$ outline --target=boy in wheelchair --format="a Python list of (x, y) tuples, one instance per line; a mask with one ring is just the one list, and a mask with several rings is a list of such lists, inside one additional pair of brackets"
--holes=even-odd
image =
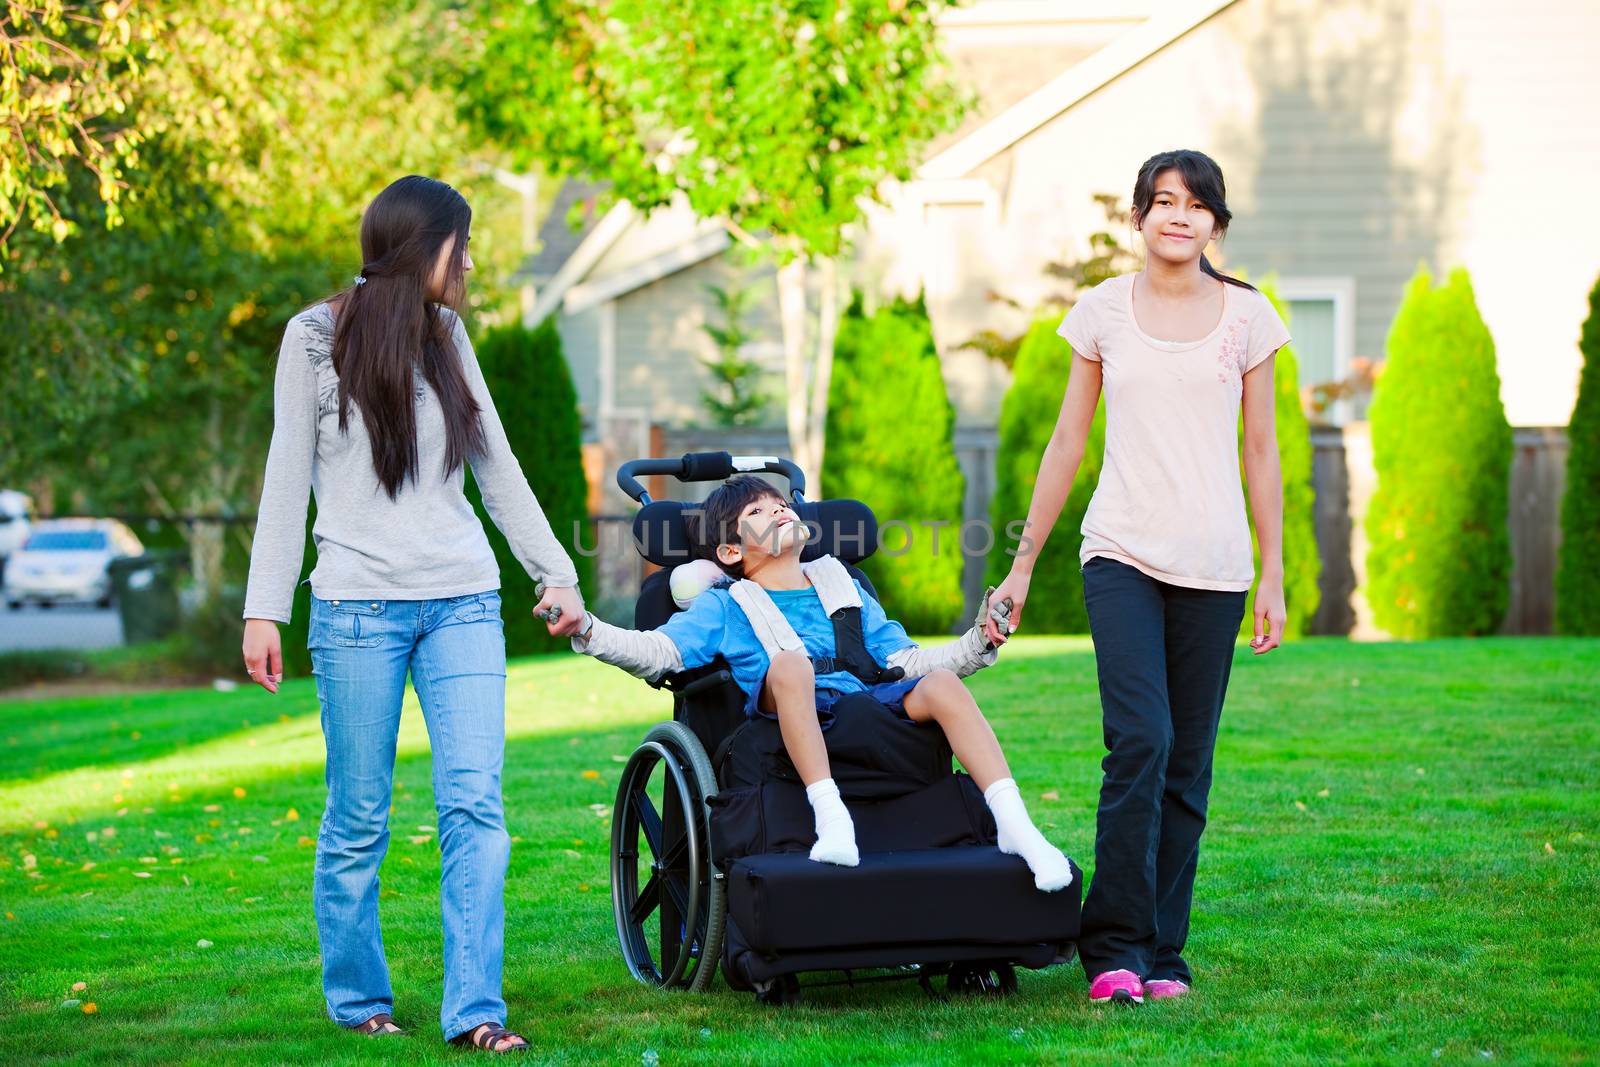
[[(765, 480), (741, 474), (713, 490), (690, 528), (705, 558), (674, 571), (673, 592), (680, 605), (692, 595), (688, 606), (654, 631), (614, 627), (586, 612), (571, 647), (649, 680), (704, 665), (723, 655), (746, 698), (745, 713), (776, 718), (786, 752), (805, 786), (818, 837), (809, 858), (850, 867), (860, 863), (853, 822), (833, 779), (822, 732), (833, 722), (835, 704), (845, 695), (863, 691), (912, 723), (936, 723), (984, 796), (997, 825), (999, 849), (1025, 859), (1038, 889), (1051, 893), (1072, 883), (1069, 860), (1032, 823), (994, 733), (960, 678), (995, 662), (998, 650), (989, 643), (983, 624), (990, 614), (986, 598), (974, 625), (959, 639), (934, 649), (919, 648), (838, 560), (829, 555), (801, 564), (808, 531), (787, 502)], [(832, 616), (840, 606), (859, 608), (861, 647), (871, 662), (841, 662), (850, 650), (839, 648)], [(710, 573), (696, 581), (697, 569)]]

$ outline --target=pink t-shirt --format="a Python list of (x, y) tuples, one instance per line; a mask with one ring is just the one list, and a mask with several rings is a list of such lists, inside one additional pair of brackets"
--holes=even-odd
[(1082, 526), (1081, 561), (1100, 555), (1123, 562), (1161, 581), (1190, 588), (1232, 591), (1248, 590), (1255, 576), (1240, 470), (1238, 431), (1243, 376), (1291, 339), (1287, 329), (1268, 299), (1258, 292), (1225, 283), (1222, 317), (1210, 334), (1200, 340), (1172, 343), (1147, 336), (1133, 318), (1133, 274), (1107, 279), (1082, 297), (1057, 329), (1078, 355), (1101, 362), (1106, 411), (1105, 457), (1100, 477)]

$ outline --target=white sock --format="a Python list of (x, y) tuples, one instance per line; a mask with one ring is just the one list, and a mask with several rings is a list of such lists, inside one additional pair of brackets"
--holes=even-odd
[(807, 797), (814, 811), (817, 839), (809, 855), (811, 860), (851, 867), (859, 865), (859, 855), (855, 837), (853, 822), (832, 778), (826, 778), (806, 786)]
[(984, 792), (985, 799), (996, 821), (998, 832), (998, 847), (1004, 853), (1021, 856), (1035, 876), (1036, 888), (1046, 892), (1057, 891), (1070, 885), (1073, 877), (1069, 862), (1061, 850), (1049, 843), (1031, 821), (1014, 779), (1006, 778), (992, 783)]

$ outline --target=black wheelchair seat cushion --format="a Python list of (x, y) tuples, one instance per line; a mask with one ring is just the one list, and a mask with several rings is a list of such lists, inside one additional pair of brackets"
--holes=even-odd
[[(948, 774), (919, 790), (884, 800), (846, 802), (855, 826), (857, 843), (863, 853), (994, 844), (996, 838), (995, 823), (976, 784), (965, 774)], [(816, 840), (814, 817), (803, 787), (798, 782), (766, 781), (758, 785), (722, 791), (709, 799), (712, 857), (725, 870), (736, 859), (766, 853), (808, 852)]]
[[(912, 724), (864, 692), (844, 695), (833, 706), (833, 724), (823, 733), (832, 775), (845, 799), (882, 799), (910, 793), (951, 774), (952, 754), (947, 740), (936, 724)], [(731, 733), (715, 752), (713, 760), (722, 788), (737, 789), (772, 780), (798, 784), (800, 780), (787, 753), (777, 720), (764, 717), (749, 719)]]
[(803, 853), (776, 853), (746, 857), (731, 863), (728, 874), (729, 917), (752, 949), (767, 954), (869, 945), (1068, 943), (1078, 938), (1081, 872), (1076, 869), (1073, 885), (1054, 894), (1038, 891), (1026, 863), (991, 846), (862, 853), (860, 866), (849, 868), (812, 861)]

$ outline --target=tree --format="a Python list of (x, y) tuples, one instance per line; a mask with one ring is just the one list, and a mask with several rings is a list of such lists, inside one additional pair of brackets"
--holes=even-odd
[[(493, 329), (475, 346), (486, 383), (502, 417), (510, 446), (554, 532), (578, 569), (580, 590), (591, 586), (592, 560), (579, 549), (594, 544), (588, 516), (588, 487), (581, 450), (581, 419), (577, 405), (577, 395), (554, 321), (547, 319), (532, 331), (515, 324)], [(542, 621), (531, 616), (532, 597), (523, 605), (508, 595), (503, 612), (508, 655), (550, 651), (566, 646), (566, 639), (551, 639)], [(484, 507), (475, 484), (469, 492), (494, 548), (504, 588), (515, 588), (524, 570)]]
[[(1290, 344), (1279, 348), (1274, 358), (1274, 412), (1283, 496), (1282, 521), (1282, 546), (1286, 611), (1285, 636), (1296, 639), (1307, 632), (1320, 603), (1320, 556), (1315, 527), (1315, 493), (1312, 477), (1313, 456), (1309, 425), (1300, 397), (1297, 360)], [(1249, 597), (1252, 604), (1259, 585), (1260, 557), (1246, 479), (1245, 498), (1250, 524), (1256, 579)], [(1289, 314), (1269, 284), (1259, 286), (1287, 323)], [(1248, 610), (1239, 630), (1246, 638), (1254, 634), (1254, 618)]]
[(760, 364), (744, 356), (741, 349), (752, 338), (744, 327), (744, 319), (754, 294), (752, 287), (723, 287), (707, 285), (706, 290), (712, 297), (723, 319), (721, 327), (708, 322), (701, 327), (719, 349), (716, 358), (701, 359), (702, 364), (712, 376), (714, 387), (701, 393), (702, 403), (718, 427), (733, 427), (753, 424), (763, 417), (770, 397), (759, 388), (763, 373)]
[[(128, 123), (144, 133), (135, 169), (125, 170), (120, 226), (107, 232), (108, 210), (78, 167), (51, 196), (82, 232), (61, 241), (26, 228), (12, 235), (0, 291), (0, 480), (48, 481), (60, 490), (61, 506), (115, 513), (249, 515), (256, 503), (270, 430), (272, 365), (286, 320), (308, 303), (344, 285), (359, 260), (355, 236), (361, 208), (384, 184), (409, 170), (437, 174), (474, 196), (470, 159), (476, 149), (451, 92), (435, 88), (432, 53), (449, 13), (429, 0), (370, 10), (329, 3), (287, 6), (268, 0), (232, 0), (218, 4), (174, 3), (162, 6), (132, 91)], [(207, 599), (217, 597), (248, 545), (247, 523), (230, 544), (221, 525), (207, 523), (185, 531), (194, 573)], [(426, 130), (426, 136), (395, 136), (395, 130)]]
[(136, 77), (130, 73), (149, 57), (151, 37), (159, 19), (146, 8), (132, 3), (97, 3), (68, 0), (12, 0), (0, 13), (0, 110), (7, 118), (6, 136), (0, 138), (0, 271), (10, 235), (25, 221), (58, 243), (77, 231), (77, 225), (52, 195), (88, 178), (111, 226), (120, 221), (120, 203), (125, 186), (124, 173), (138, 163), (138, 148), (148, 132), (122, 118), (133, 109)]
[(870, 506), (879, 519), (881, 548), (863, 564), (889, 616), (899, 620), (913, 633), (944, 633), (963, 610), (961, 579), (963, 561), (960, 540), (965, 482), (953, 448), (954, 409), (948, 397), (929, 320), (920, 298), (914, 303), (897, 300), (868, 316), (858, 293), (840, 322), (828, 411), (828, 449), (823, 474), (832, 496), (859, 499)]
[[(991, 501), (991, 520), (998, 549), (1017, 547), (1007, 528), (1026, 518), (1037, 479), (1039, 465), (1058, 418), (1071, 369), (1073, 351), (1055, 332), (1063, 313), (1058, 307), (1040, 311), (1018, 347), (1013, 379), (1002, 402), (998, 433), (995, 491)], [(1040, 556), (1032, 576), (1026, 615), (1030, 633), (1087, 633), (1079, 555), (1082, 522), (1102, 469), (1105, 439), (1105, 413), (1103, 396), (1094, 415), (1081, 461), (1049, 543), (1049, 550)], [(1013, 557), (1002, 549), (988, 553), (986, 582), (997, 586), (1009, 571)]]
[(1566, 472), (1566, 487), (1562, 507), (1562, 541), (1556, 593), (1557, 627), (1561, 633), (1600, 635), (1600, 280), (1589, 296), (1589, 314), (1583, 326), (1579, 346), (1583, 361), (1577, 398), (1568, 429), (1569, 451)]
[[(770, 238), (779, 262), (779, 302), (786, 363), (786, 419), (795, 459), (815, 476), (822, 452), (838, 295), (834, 262), (847, 228), (885, 178), (908, 178), (929, 139), (951, 127), (962, 106), (938, 49), (936, 17), (947, 5), (937, 0), (806, 0), (785, 4), (740, 0), (710, 5), (692, 0), (612, 0), (601, 9), (583, 0), (551, 0), (538, 4), (485, 7), (477, 29), (485, 43), (462, 76), (471, 100), (468, 111), (488, 133), (530, 159), (609, 181), (610, 194), (644, 212), (680, 199), (702, 217), (720, 219), (750, 244), (757, 233)], [(808, 345), (807, 262), (815, 260), (819, 275), (815, 346)]]
[(1386, 358), (1369, 414), (1378, 486), (1368, 511), (1368, 594), (1378, 626), (1401, 638), (1491, 634), (1499, 628), (1508, 604), (1511, 559), (1507, 523), (1511, 434), (1501, 403), (1493, 341), (1477, 310), (1467, 271), (1456, 268), (1442, 287), (1434, 288), (1429, 270), (1422, 266), (1409, 284), (1387, 339)]

